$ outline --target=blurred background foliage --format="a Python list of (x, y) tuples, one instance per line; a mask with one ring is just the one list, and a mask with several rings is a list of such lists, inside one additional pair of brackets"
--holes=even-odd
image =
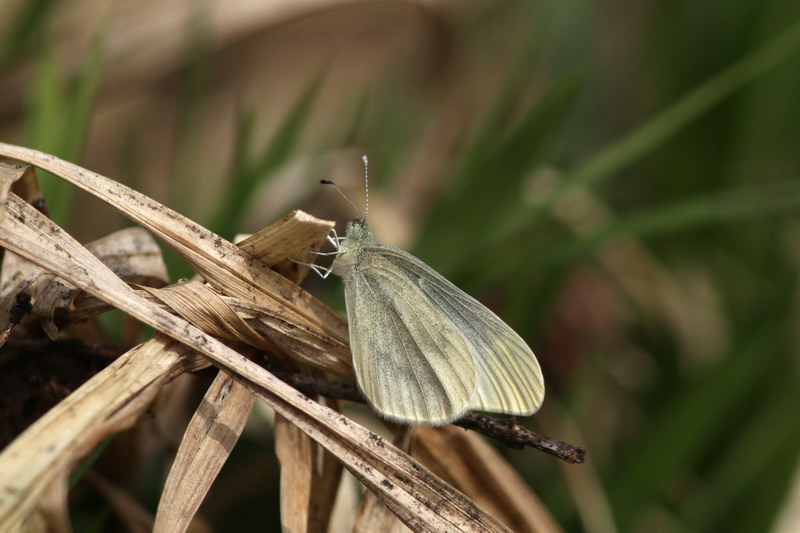
[[(800, 258), (800, 4), (786, 0), (591, 2), (545, 0), (303, 1), (189, 1), (10, 0), (0, 4), (0, 140), (39, 148), (131, 185), (227, 237), (257, 230), (294, 208), (342, 221), (354, 216), (349, 206), (317, 180), (335, 179), (358, 204), (363, 197), (360, 154), (370, 155), (370, 219), (381, 241), (405, 247), (496, 310), (531, 344), (543, 367), (549, 394), (539, 415), (525, 422), (554, 437), (586, 446), (590, 460), (584, 466), (566, 466), (533, 451), (507, 454), (566, 531), (775, 531), (800, 531), (800, 420), (798, 409), (798, 262)], [(236, 531), (261, 530), (277, 523), (277, 463), (265, 450), (270, 436), (253, 431), (239, 446), (202, 511), (211, 523), (238, 524)], [(128, 224), (109, 208), (43, 175), (52, 217), (85, 242)], [(142, 501), (158, 497), (166, 456), (149, 455), (149, 469), (119, 475)], [(104, 530), (93, 495), (76, 493), (74, 517), (80, 531)], [(308, 288), (342, 309), (337, 282), (309, 281)], [(175, 279), (192, 273), (173, 256), (170, 270)]]

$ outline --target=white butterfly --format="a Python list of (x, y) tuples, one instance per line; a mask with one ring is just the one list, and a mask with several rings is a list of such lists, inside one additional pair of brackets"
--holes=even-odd
[(354, 367), (359, 385), (372, 407), (387, 419), (405, 423), (445, 424), (472, 410), (529, 416), (540, 408), (544, 394), (544, 383), (539, 365), (530, 348), (513, 330), (492, 312), (414, 256), (398, 248), (377, 243), (364, 218), (352, 219), (346, 226), (345, 237), (338, 237), (335, 232), (327, 239), (337, 249), (324, 255), (336, 255), (331, 268), (311, 267), (324, 278), (332, 272), (343, 278)]

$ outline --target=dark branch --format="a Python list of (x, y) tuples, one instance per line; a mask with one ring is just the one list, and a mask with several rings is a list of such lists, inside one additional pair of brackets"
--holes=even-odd
[(24, 292), (20, 292), (15, 297), (15, 302), (9, 310), (9, 324), (16, 325), (21, 323), (25, 316), (32, 312), (31, 296)]
[(7, 324), (0, 333), (0, 348), (4, 345), (8, 339), (12, 330), (16, 325), (20, 324), (25, 317), (32, 312), (31, 296), (24, 292), (19, 292), (15, 297), (15, 302), (9, 310), (9, 318)]

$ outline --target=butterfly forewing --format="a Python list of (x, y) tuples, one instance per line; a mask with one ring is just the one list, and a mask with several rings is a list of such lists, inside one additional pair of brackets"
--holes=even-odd
[(472, 405), (478, 391), (475, 359), (468, 343), (455, 325), (436, 316), (440, 312), (413, 276), (413, 270), (395, 268), (392, 257), (386, 255), (384, 246), (370, 246), (361, 249), (355, 266), (345, 280), (345, 294), (351, 333), (351, 348), (358, 381), (371, 404), (388, 418), (405, 422), (445, 423), (454, 420)]
[(532, 414), (540, 407), (544, 393), (544, 386), (540, 368), (535, 356), (525, 342), (507, 325), (492, 312), (415, 257), (400, 249), (384, 245), (366, 247), (361, 257), (380, 257), (392, 263), (393, 271), (402, 273), (402, 277), (424, 294), (425, 299), (439, 317), (444, 317), (467, 346), (474, 359), (477, 371), (477, 387), (470, 400), (469, 409), (523, 415)]

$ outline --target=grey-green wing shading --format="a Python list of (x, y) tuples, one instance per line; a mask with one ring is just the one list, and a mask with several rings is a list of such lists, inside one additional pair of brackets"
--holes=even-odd
[[(400, 249), (384, 245), (363, 247), (355, 270), (345, 289), (352, 331), (372, 331), (368, 338), (380, 346), (366, 346), (363, 338), (353, 342), (354, 364), (364, 392), (378, 409), (392, 418), (412, 422), (442, 423), (451, 421), (467, 410), (475, 410), (523, 415), (533, 414), (541, 404), (545, 390), (540, 368), (529, 347), (513, 330), (488, 309), (413, 256)], [(410, 388), (403, 373), (411, 369), (423, 377), (416, 386)], [(391, 412), (382, 407), (388, 399), (393, 404)], [(364, 301), (373, 302), (373, 309), (365, 309)], [(365, 326), (378, 329), (363, 330)]]

